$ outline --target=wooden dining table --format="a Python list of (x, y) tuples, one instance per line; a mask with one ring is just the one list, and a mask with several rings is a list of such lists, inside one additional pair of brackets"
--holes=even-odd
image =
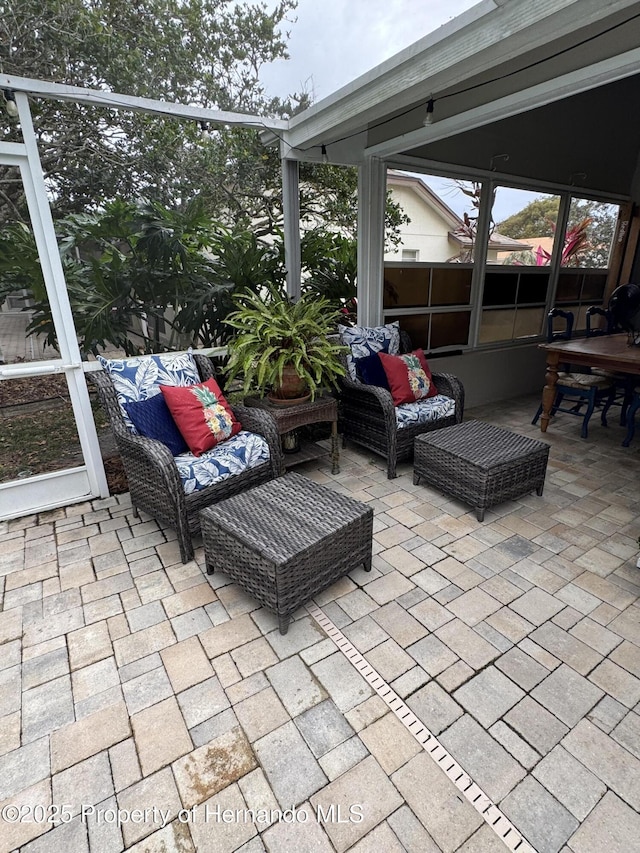
[(546, 351), (546, 382), (542, 394), (542, 413), (540, 419), (541, 432), (546, 432), (550, 419), (550, 414), (556, 395), (556, 386), (558, 379), (558, 367), (559, 363), (601, 368), (611, 372), (621, 372), (638, 376), (640, 385), (640, 346), (629, 345), (628, 334), (616, 334), (574, 339), (540, 344), (540, 348)]

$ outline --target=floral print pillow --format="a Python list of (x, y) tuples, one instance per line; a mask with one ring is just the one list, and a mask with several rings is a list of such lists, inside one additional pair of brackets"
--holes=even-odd
[(160, 390), (179, 430), (193, 455), (198, 456), (235, 435), (241, 430), (241, 424), (234, 416), (216, 381), (211, 378), (203, 383), (186, 387), (160, 386)]
[(420, 348), (411, 353), (393, 356), (383, 353), (378, 354), (388, 381), (395, 407), (405, 403), (416, 402), (436, 395), (437, 391), (434, 385), (431, 372), (423, 352)]
[(377, 327), (362, 327), (356, 326), (350, 327), (339, 325), (338, 329), (342, 343), (350, 347), (351, 352), (346, 357), (348, 373), (351, 379), (357, 381), (357, 376), (355, 360), (375, 353), (384, 352), (393, 355), (399, 353), (400, 341), (399, 321)]
[(160, 393), (160, 385), (181, 386), (188, 386), (200, 383), (201, 379), (193, 356), (189, 353), (167, 353), (139, 356), (123, 359), (107, 359), (101, 356), (97, 357), (98, 362), (111, 377), (125, 422), (133, 434), (137, 432), (125, 407), (127, 403), (146, 400)]

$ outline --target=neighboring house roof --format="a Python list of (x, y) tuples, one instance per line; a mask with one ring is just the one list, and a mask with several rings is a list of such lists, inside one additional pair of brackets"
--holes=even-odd
[[(530, 244), (506, 236), (494, 231), (488, 243), (488, 248), (492, 250), (513, 252), (516, 251), (521, 251), (534, 248)], [(469, 246), (472, 242), (469, 237), (454, 233), (450, 233), (451, 238), (463, 246)]]
[[(418, 177), (389, 170), (387, 174), (387, 183), (388, 187), (399, 186), (404, 186), (410, 189), (427, 205), (438, 213), (447, 225), (449, 238), (463, 247), (472, 246), (472, 240), (459, 231), (465, 227), (463, 220), (426, 184)], [(532, 246), (494, 231), (490, 238), (488, 246), (489, 250), (514, 252), (533, 248)]]
[(519, 245), (516, 249), (503, 250), (498, 253), (498, 258), (501, 262), (516, 252), (520, 252), (530, 250), (535, 255), (539, 247), (550, 255), (553, 250), (554, 238), (551, 236), (542, 236), (538, 237), (523, 238), (513, 241)]

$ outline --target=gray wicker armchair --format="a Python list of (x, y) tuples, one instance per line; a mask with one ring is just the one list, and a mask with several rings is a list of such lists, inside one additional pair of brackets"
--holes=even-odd
[[(265, 411), (238, 405), (230, 406), (245, 430), (264, 436), (269, 446), (270, 460), (205, 488), (186, 494), (173, 457), (168, 447), (160, 441), (133, 434), (126, 425), (110, 376), (102, 370), (87, 374), (91, 383), (95, 385), (102, 405), (108, 415), (127, 477), (135, 516), (139, 509), (176, 530), (182, 561), (186, 563), (193, 558), (192, 536), (200, 533), (199, 513), (203, 508), (278, 476), (282, 469), (282, 453), (275, 420)], [(211, 362), (207, 357), (195, 354), (194, 358), (202, 381), (215, 377)]]
[[(397, 462), (413, 457), (414, 438), (418, 435), (462, 422), (464, 410), (464, 387), (458, 378), (450, 374), (433, 373), (432, 377), (439, 393), (455, 400), (455, 414), (427, 423), (419, 423), (398, 429), (396, 411), (390, 392), (383, 388), (352, 380), (348, 374), (339, 380), (339, 413), (343, 442), (353, 441), (386, 458), (387, 462), (387, 475), (389, 479), (395, 479)], [(409, 336), (402, 331), (400, 348), (403, 353), (413, 350)]]

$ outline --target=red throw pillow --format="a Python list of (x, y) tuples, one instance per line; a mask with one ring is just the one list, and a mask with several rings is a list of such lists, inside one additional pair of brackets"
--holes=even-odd
[(239, 432), (242, 426), (234, 416), (216, 381), (210, 379), (200, 384), (188, 386), (159, 386), (176, 425), (184, 438), (191, 452), (197, 457)]
[(434, 396), (438, 393), (433, 382), (432, 375), (422, 349), (418, 349), (410, 353), (401, 355), (389, 355), (382, 352), (378, 354), (387, 378), (395, 407), (404, 403), (414, 402)]

